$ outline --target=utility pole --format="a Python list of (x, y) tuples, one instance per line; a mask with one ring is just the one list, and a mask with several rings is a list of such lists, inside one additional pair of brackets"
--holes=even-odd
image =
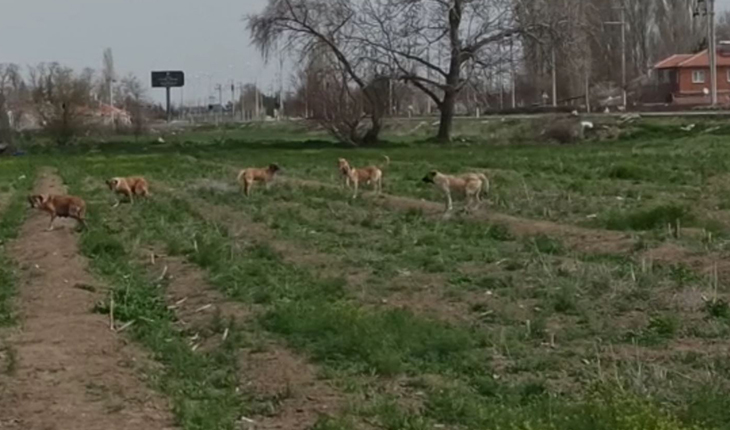
[(232, 110), (231, 115), (234, 119), (235, 118), (236, 110), (235, 89), (235, 85), (233, 80), (231, 80), (230, 88), (231, 90), (231, 102)]
[(623, 0), (620, 8), (620, 21), (605, 22), (606, 25), (617, 25), (621, 26), (621, 52), (622, 74), (622, 103), (625, 110), (628, 106), (627, 89), (627, 69), (626, 46), (626, 10), (624, 0)]
[(627, 107), (627, 75), (626, 52), (626, 21), (625, 17), (626, 11), (625, 4), (622, 0), (621, 13), (621, 37), (622, 65), (622, 100), (624, 109), (628, 108)]
[(284, 79), (283, 75), (284, 63), (284, 57), (283, 50), (280, 50), (279, 53), (280, 58), (279, 59), (279, 119), (283, 119), (285, 111), (284, 104), (284, 82), (283, 84)]
[(552, 103), (553, 107), (558, 107), (557, 96), (557, 74), (556, 53), (555, 42), (554, 40), (551, 51), (552, 61)]
[(255, 82), (255, 119), (257, 122), (260, 118), (260, 101), (258, 85), (257, 80)]
[(512, 95), (511, 93), (512, 99), (511, 101), (512, 105), (512, 109), (516, 109), (516, 75), (514, 55), (514, 35), (510, 39), (510, 60)]
[(223, 107), (222, 104), (222, 92), (223, 88), (222, 84), (217, 84), (215, 88), (218, 90), (219, 100), (219, 105), (217, 110), (216, 108), (216, 126), (217, 126), (220, 120), (220, 115), (221, 117)]
[(717, 105), (718, 101), (717, 74), (717, 52), (716, 43), (715, 20), (715, 0), (708, 0), (708, 14), (709, 48), (710, 68), (711, 90), (711, 102), (713, 106)]

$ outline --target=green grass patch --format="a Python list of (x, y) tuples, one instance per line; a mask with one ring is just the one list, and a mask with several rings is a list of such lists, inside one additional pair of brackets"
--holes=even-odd
[[(5, 251), (5, 246), (9, 240), (16, 238), (26, 215), (26, 193), (32, 186), (34, 176), (30, 168), (24, 168), (19, 172), (13, 171), (13, 187), (14, 191), (4, 210), (0, 214), (0, 327), (13, 324), (15, 320), (11, 302), (16, 292), (16, 285), (15, 266)], [(23, 172), (24, 179), (18, 180), (17, 175)]]
[(604, 227), (611, 230), (622, 230), (645, 231), (670, 226), (675, 229), (678, 222), (683, 226), (690, 226), (695, 219), (688, 207), (672, 204), (666, 204), (647, 209), (623, 212), (617, 211), (609, 212), (603, 222)]

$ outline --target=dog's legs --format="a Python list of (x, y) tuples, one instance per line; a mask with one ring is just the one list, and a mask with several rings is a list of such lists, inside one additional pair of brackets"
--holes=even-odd
[(116, 200), (116, 202), (112, 208), (113, 208), (113, 209), (118, 207), (121, 203), (122, 202), (118, 199), (114, 199)]
[(354, 190), (353, 199), (356, 199), (357, 197), (358, 190), (359, 186), (359, 181), (357, 180), (353, 180)]
[(253, 184), (247, 181), (244, 184), (244, 193), (247, 197), (250, 196), (250, 192)]
[(453, 203), (450, 191), (447, 190), (446, 193), (447, 201), (446, 212), (449, 212), (453, 210)]
[(56, 216), (55, 214), (51, 214), (51, 217), (48, 229), (46, 230), (49, 231), (53, 231), (54, 227), (53, 228), (53, 224), (55, 220)]

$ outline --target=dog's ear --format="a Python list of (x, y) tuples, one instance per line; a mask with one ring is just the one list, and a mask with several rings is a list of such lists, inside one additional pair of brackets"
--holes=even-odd
[(269, 169), (270, 171), (275, 173), (276, 172), (280, 171), (281, 169), (279, 165), (275, 163), (271, 163), (273, 164), (270, 164)]
[(27, 199), (29, 203), (31, 208), (35, 208), (36, 206), (37, 196), (35, 195), (28, 195)]

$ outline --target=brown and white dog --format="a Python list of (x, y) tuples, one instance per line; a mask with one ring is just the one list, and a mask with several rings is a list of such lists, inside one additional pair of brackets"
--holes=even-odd
[[(362, 168), (356, 168), (351, 166), (345, 158), (338, 158), (338, 168), (343, 178), (344, 185), (347, 189), (352, 185), (354, 189), (353, 199), (357, 197), (358, 190), (360, 184), (372, 184), (375, 192), (379, 195), (382, 191), (383, 172), (382, 168), (373, 165)], [(386, 162), (386, 166), (390, 165), (390, 159), (388, 156), (384, 156)]]
[(263, 182), (268, 190), (272, 181), (274, 180), (276, 175), (281, 169), (279, 165), (272, 163), (266, 168), (247, 168), (240, 171), (238, 175), (237, 180), (244, 190), (245, 195), (249, 196), (254, 183), (259, 182)]
[(439, 189), (443, 192), (447, 199), (446, 206), (447, 213), (453, 209), (452, 192), (464, 193), (466, 199), (466, 209), (478, 206), (481, 201), (481, 193), (485, 194), (489, 192), (490, 186), (490, 182), (486, 175), (479, 173), (471, 173), (455, 176), (445, 175), (435, 170), (430, 172), (423, 178), (423, 182), (434, 184)]
[(62, 195), (53, 195), (42, 194), (38, 195), (31, 195), (27, 197), (31, 208), (42, 210), (49, 213), (51, 218), (48, 231), (53, 230), (53, 223), (57, 217), (76, 219), (84, 228), (88, 228), (85, 220), (86, 210), (86, 204), (83, 199), (74, 196)]
[[(116, 177), (105, 181), (110, 190), (116, 194), (120, 194), (127, 197), (132, 205), (134, 203), (133, 196), (147, 197), (149, 194), (149, 186), (147, 181), (142, 177)], [(121, 203), (118, 199), (114, 207), (114, 208), (118, 207)]]

